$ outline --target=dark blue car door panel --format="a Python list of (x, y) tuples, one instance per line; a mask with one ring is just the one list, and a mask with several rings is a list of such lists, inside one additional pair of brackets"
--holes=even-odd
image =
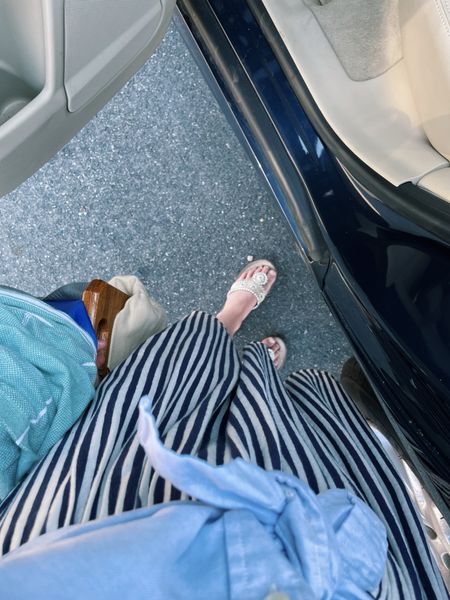
[[(324, 293), (332, 309), (343, 326), (378, 393), (389, 408), (400, 428), (426, 465), (430, 469), (441, 479), (450, 480), (449, 460), (450, 448), (448, 432), (449, 414), (448, 394), (445, 384), (437, 379), (435, 373), (422, 363), (407, 350), (396, 335), (391, 336), (385, 323), (381, 322), (369, 301), (357, 297), (340, 268), (334, 263), (327, 275), (324, 289)], [(355, 282), (352, 277), (353, 287)]]
[[(314, 135), (308, 140), (308, 131), (302, 131), (304, 124), (313, 133), (312, 127), (297, 114), (299, 104), (270, 48), (253, 19), (252, 14), (243, 2), (232, 0), (228, 3), (203, 0), (179, 0), (179, 6), (207, 61), (210, 69), (219, 83), (222, 105), (227, 112), (231, 113), (238, 124), (239, 130), (270, 185), (308, 263), (320, 281), (328, 264), (328, 253), (320, 234), (308, 189), (303, 183), (304, 171), (310, 167), (310, 161), (305, 161), (301, 164), (291, 156), (291, 151), (297, 149), (299, 143), (303, 145), (302, 154), (320, 151), (318, 138)], [(280, 116), (286, 125), (282, 132), (290, 137), (289, 143), (280, 135), (277, 128)], [(240, 23), (246, 32), (260, 35), (255, 39), (241, 34)], [(270, 109), (271, 105), (279, 107), (275, 114)], [(289, 125), (290, 119), (296, 124), (292, 129)], [(317, 180), (317, 185), (322, 185), (321, 180)], [(322, 171), (326, 174), (325, 164)], [(222, 37), (224, 42), (218, 41)]]
[[(450, 486), (450, 447), (448, 431), (450, 423), (450, 248), (446, 242), (388, 207), (380, 195), (372, 194), (347, 171), (324, 144), (299, 101), (252, 12), (244, 0), (184, 0), (180, 3), (201, 14), (196, 26), (200, 30), (203, 10), (206, 19), (210, 19), (204, 53), (232, 110), (256, 155), (261, 155), (260, 166), (264, 169), (270, 164), (276, 164), (274, 148), (258, 146), (258, 128), (252, 121), (252, 106), (245, 105), (245, 98), (238, 90), (244, 84), (253, 88), (253, 98), (276, 134), (280, 148), (299, 175), (290, 203), (276, 194), (284, 213), (292, 216), (290, 222), (308, 260), (330, 267), (314, 271), (330, 306), (343, 326), (370, 378), (403, 432), (436, 480), (443, 480)], [(302, 229), (302, 218), (320, 239), (321, 256), (315, 256)], [(222, 45), (228, 45), (228, 64), (218, 64)], [(280, 160), (279, 169), (265, 176), (283, 178), (283, 164)], [(204, 40), (200, 34), (197, 40), (201, 47)], [(227, 68), (238, 77), (230, 77)]]
[[(374, 381), (396, 419), (411, 442), (419, 451), (426, 462), (442, 479), (450, 480), (450, 442), (448, 431), (450, 420), (450, 313), (448, 309), (450, 298), (450, 250), (445, 244), (394, 213), (366, 191), (359, 189), (342, 173), (343, 191), (336, 204), (317, 199), (316, 206), (333, 258), (358, 301), (351, 310), (341, 300), (339, 312), (359, 354), (363, 356)], [(337, 301), (336, 277), (330, 271), (327, 275), (324, 290), (333, 306)], [(356, 324), (362, 314), (369, 328), (365, 333)]]

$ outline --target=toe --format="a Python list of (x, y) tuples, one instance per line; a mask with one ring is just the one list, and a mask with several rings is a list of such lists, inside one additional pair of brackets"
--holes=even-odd
[(277, 275), (275, 271), (272, 269), (270, 269), (267, 274), (268, 280), (268, 282), (265, 287), (267, 288), (265, 289), (270, 289), (274, 283), (276, 279)]
[(275, 338), (271, 336), (264, 339), (262, 341), (263, 344), (274, 353), (273, 359), (273, 363), (277, 369), (278, 369), (281, 364), (281, 356), (282, 344)]

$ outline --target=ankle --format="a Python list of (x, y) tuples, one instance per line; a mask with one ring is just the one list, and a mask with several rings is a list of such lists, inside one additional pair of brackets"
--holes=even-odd
[(228, 307), (224, 307), (218, 314), (217, 312), (216, 318), (220, 321), (227, 331), (231, 336), (235, 335), (239, 329), (242, 323), (242, 318), (239, 311)]

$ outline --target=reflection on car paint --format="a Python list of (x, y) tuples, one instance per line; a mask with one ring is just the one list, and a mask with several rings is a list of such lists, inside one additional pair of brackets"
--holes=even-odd
[(344, 170), (325, 147), (308, 119), (255, 19), (243, 0), (209, 0), (211, 5), (254, 85), (264, 106), (276, 127), (293, 161), (300, 170), (305, 186), (313, 201), (313, 209), (330, 251), (333, 263), (323, 283), (324, 293), (331, 308), (343, 324), (345, 329), (374, 384), (410, 441), (435, 475), (434, 480), (445, 479), (447, 490), (440, 487), (449, 500), (450, 472), (450, 448), (448, 430), (450, 419), (449, 389), (450, 385), (450, 250), (444, 242), (397, 214), (368, 192)]

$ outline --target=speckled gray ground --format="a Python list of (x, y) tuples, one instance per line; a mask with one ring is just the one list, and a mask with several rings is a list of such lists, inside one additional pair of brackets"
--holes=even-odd
[(138, 271), (151, 292), (167, 309), (170, 322), (195, 308), (218, 311), (230, 284), (249, 256), (270, 258), (279, 266), (279, 279), (267, 302), (251, 315), (238, 337), (239, 343), (277, 332), (285, 335), (289, 348), (288, 369), (311, 367), (327, 368), (336, 373), (349, 351), (343, 336), (323, 302), (310, 273), (304, 265), (272, 196), (226, 121), (177, 31), (172, 28), (155, 55), (114, 99), (66, 146), (43, 168), (16, 190), (0, 201), (0, 237), (1, 261), (0, 282), (40, 295), (66, 282)]

